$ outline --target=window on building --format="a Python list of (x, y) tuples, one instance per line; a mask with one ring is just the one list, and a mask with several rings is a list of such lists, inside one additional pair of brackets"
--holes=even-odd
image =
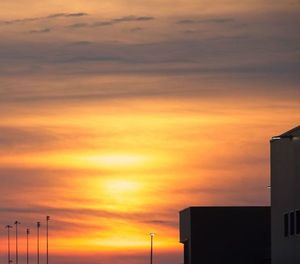
[(287, 237), (288, 237), (289, 233), (288, 232), (289, 227), (288, 229), (289, 225), (289, 215), (290, 214), (286, 213), (284, 215), (284, 236)]
[(290, 235), (294, 235), (295, 233), (295, 212), (293, 211), (294, 212), (290, 212)]
[(300, 210), (296, 210), (296, 234), (300, 234)]

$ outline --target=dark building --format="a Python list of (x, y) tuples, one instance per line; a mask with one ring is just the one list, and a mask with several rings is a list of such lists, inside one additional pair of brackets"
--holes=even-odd
[(271, 140), (271, 222), (272, 246), (272, 264), (300, 264), (300, 126), (299, 126), (281, 135), (273, 137)]
[(271, 245), (270, 226), (270, 207), (190, 207), (180, 212), (180, 242), (184, 244), (184, 264), (270, 264), (270, 249)]

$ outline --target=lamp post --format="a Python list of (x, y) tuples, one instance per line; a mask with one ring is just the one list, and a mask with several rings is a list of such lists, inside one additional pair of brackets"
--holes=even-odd
[(152, 233), (148, 234), (150, 235), (150, 241), (151, 245), (150, 250), (150, 264), (153, 264), (153, 241), (155, 234), (156, 233)]
[(28, 227), (26, 230), (26, 235), (27, 241), (26, 245), (27, 243), (27, 252), (26, 261), (27, 259), (26, 263), (29, 264), (29, 238), (30, 230)]
[(18, 264), (18, 225), (21, 223), (17, 221), (15, 221), (14, 225), (15, 223), (15, 228), (16, 242), (16, 264)]
[(49, 253), (48, 255), (49, 251), (49, 247), (47, 246), (49, 246), (48, 241), (48, 233), (49, 229), (48, 228), (48, 224), (50, 220), (50, 216), (46, 216), (46, 264), (50, 263), (49, 262)]
[(10, 264), (12, 261), (10, 257), (10, 229), (13, 228), (11, 225), (6, 225), (5, 227), (8, 231), (8, 264)]
[(39, 249), (39, 236), (40, 222), (37, 222), (37, 264), (39, 264), (39, 252), (40, 254)]

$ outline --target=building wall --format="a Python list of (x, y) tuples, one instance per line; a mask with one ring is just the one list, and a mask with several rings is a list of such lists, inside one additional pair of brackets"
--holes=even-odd
[(189, 248), (190, 256), (185, 258), (190, 260), (186, 264), (242, 264), (263, 264), (270, 263), (270, 207), (192, 207), (185, 210), (180, 213), (180, 234), (185, 233), (187, 212), (189, 213), (191, 233), (188, 238), (189, 242)]
[[(300, 142), (299, 138), (300, 134), (300, 128), (298, 130), (285, 134), (280, 138), (271, 141), (271, 203), (272, 207), (271, 212), (272, 252), (272, 264), (300, 264), (300, 211), (296, 214), (297, 209), (300, 209)], [(285, 224), (285, 216), (288, 221)], [(289, 136), (295, 136), (292, 138)]]
[(190, 245), (191, 241), (191, 217), (190, 210), (188, 209), (186, 209), (180, 212), (180, 214), (179, 225), (180, 223), (180, 241), (183, 245), (184, 247), (184, 264), (190, 264), (191, 262), (190, 258), (191, 254), (191, 249)]

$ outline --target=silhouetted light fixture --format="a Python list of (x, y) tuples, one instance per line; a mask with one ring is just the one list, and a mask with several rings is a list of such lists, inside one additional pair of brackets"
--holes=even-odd
[(16, 264), (18, 264), (18, 225), (21, 223), (17, 221), (15, 221), (14, 224), (15, 224), (15, 228), (16, 242)]
[(279, 136), (275, 136), (271, 138), (271, 141), (280, 140), (282, 138)]
[(5, 228), (7, 228), (8, 232), (8, 264), (10, 264), (12, 261), (10, 257), (10, 229), (13, 228), (11, 225), (6, 225)]
[(274, 141), (283, 139), (287, 139), (294, 140), (292, 139), (297, 138), (292, 135), (283, 135), (281, 136), (274, 136), (271, 138), (271, 142)]
[(48, 244), (49, 246), (48, 241), (48, 234), (49, 228), (48, 224), (50, 220), (50, 216), (46, 216), (46, 264), (50, 263), (49, 262), (49, 249)]
[(27, 242), (26, 240), (27, 244), (26, 242), (27, 248), (26, 263), (29, 264), (29, 238), (30, 230), (28, 227), (26, 230), (26, 234)]
[(40, 222), (37, 222), (37, 264), (39, 264), (39, 254), (40, 256), (39, 252), (40, 254), (39, 249), (39, 236)]
[(152, 232), (153, 233), (148, 234), (150, 235), (150, 241), (151, 245), (150, 250), (150, 264), (154, 263), (153, 262), (153, 241), (154, 237), (156, 234)]

